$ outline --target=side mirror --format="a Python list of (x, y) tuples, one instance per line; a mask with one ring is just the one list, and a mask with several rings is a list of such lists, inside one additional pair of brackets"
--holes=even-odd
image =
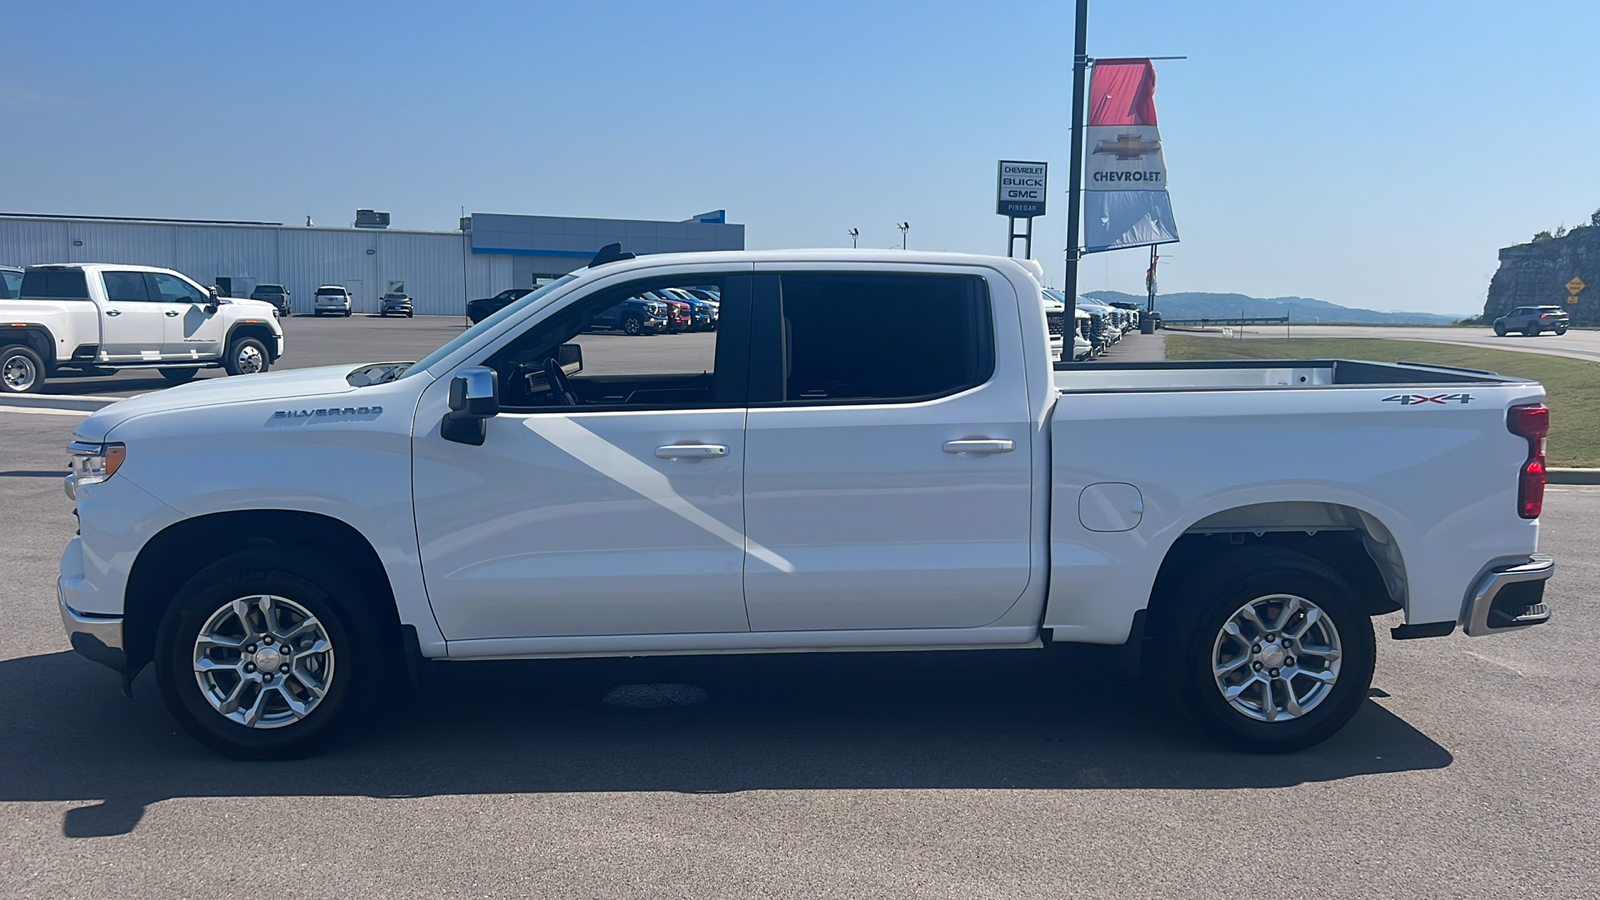
[(560, 345), (557, 350), (557, 362), (569, 376), (582, 371), (583, 363), (581, 345), (569, 343)]
[(204, 311), (208, 314), (214, 314), (218, 311), (220, 293), (217, 286), (213, 285), (207, 288), (208, 298), (207, 302), (203, 305)]
[(488, 367), (477, 366), (464, 369), (451, 381), (448, 402), (450, 410), (441, 421), (441, 437), (447, 440), (481, 447), (486, 438), (486, 420), (498, 414), (498, 376), (495, 370)]

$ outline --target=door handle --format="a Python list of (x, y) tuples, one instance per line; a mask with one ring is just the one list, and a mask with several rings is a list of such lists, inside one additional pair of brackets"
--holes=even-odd
[(109, 317), (113, 317), (118, 316), (122, 314), (120, 310), (111, 309), (106, 311), (106, 315)]
[(176, 311), (165, 311), (165, 315), (168, 317), (176, 317), (180, 315), (180, 313)]
[(655, 451), (655, 456), (663, 459), (677, 459), (681, 458), (694, 459), (727, 457), (729, 450), (726, 445), (706, 444), (673, 444), (658, 447)]
[(979, 453), (987, 454), (1012, 452), (1014, 448), (1014, 441), (1006, 439), (976, 439), (972, 440), (955, 440), (946, 442), (941, 446), (944, 452), (954, 454)]

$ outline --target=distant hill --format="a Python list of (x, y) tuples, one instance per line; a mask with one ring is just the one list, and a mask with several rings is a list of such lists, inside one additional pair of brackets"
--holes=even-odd
[[(1382, 312), (1344, 307), (1334, 303), (1301, 297), (1258, 298), (1229, 293), (1184, 292), (1157, 295), (1156, 308), (1165, 318), (1174, 319), (1275, 316), (1289, 315), (1292, 322), (1310, 324), (1366, 324), (1447, 325), (1473, 314), (1467, 313), (1453, 316), (1415, 312)], [(1114, 291), (1089, 291), (1083, 295), (1102, 301), (1125, 301), (1144, 305), (1146, 297)]]

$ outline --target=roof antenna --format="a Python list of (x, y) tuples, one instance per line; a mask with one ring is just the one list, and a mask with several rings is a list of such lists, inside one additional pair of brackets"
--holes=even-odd
[(615, 242), (604, 246), (598, 251), (588, 264), (588, 268), (593, 268), (606, 264), (635, 258), (635, 254), (621, 250), (621, 242)]

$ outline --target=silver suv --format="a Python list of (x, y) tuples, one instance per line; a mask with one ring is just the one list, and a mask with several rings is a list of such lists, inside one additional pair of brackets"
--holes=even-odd
[(1505, 336), (1510, 332), (1516, 331), (1528, 336), (1536, 336), (1545, 331), (1552, 331), (1558, 335), (1566, 334), (1570, 323), (1568, 313), (1559, 306), (1551, 305), (1517, 307), (1493, 322), (1494, 332), (1499, 336)]

